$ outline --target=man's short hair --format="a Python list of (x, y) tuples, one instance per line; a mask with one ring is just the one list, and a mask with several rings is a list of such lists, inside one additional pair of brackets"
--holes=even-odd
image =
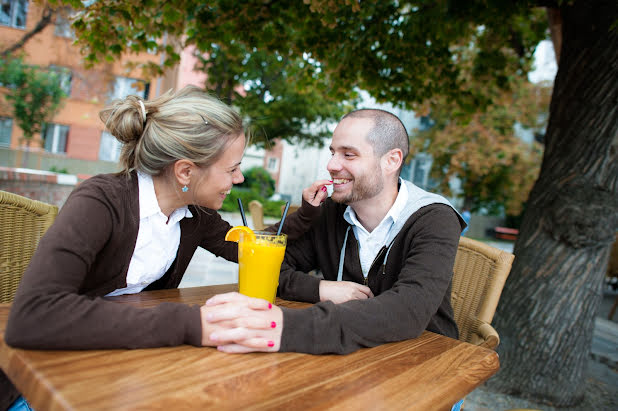
[(398, 117), (387, 111), (379, 109), (359, 109), (346, 114), (342, 119), (342, 121), (347, 118), (368, 118), (374, 120), (374, 125), (365, 138), (372, 145), (375, 155), (380, 157), (392, 149), (401, 149), (404, 161), (409, 151), (409, 141), (407, 132), (404, 125)]

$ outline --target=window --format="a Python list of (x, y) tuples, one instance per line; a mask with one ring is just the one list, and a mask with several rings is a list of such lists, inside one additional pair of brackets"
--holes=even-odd
[(44, 142), (44, 147), (46, 151), (54, 153), (66, 153), (66, 146), (69, 129), (69, 126), (50, 123), (45, 123), (42, 134)]
[(55, 26), (54, 33), (56, 36), (68, 38), (75, 38), (74, 33), (71, 27), (71, 23), (69, 13), (65, 10), (61, 10), (57, 15), (55, 22)]
[(0, 146), (9, 146), (11, 141), (12, 127), (12, 119), (5, 117), (0, 117)]
[(118, 162), (122, 145), (113, 135), (109, 133), (104, 131), (101, 136), (100, 148), (99, 153), (99, 160), (107, 161)]
[(124, 77), (116, 77), (115, 79), (113, 91), (111, 97), (113, 99), (122, 99), (129, 95), (137, 95), (143, 99), (147, 99), (149, 88), (149, 84), (142, 80)]
[(25, 28), (28, 4), (28, 1), (22, 0), (0, 0), (0, 24), (11, 27), (20, 28)]
[(50, 71), (56, 73), (58, 76), (61, 88), (67, 96), (70, 96), (71, 92), (72, 76), (72, 72), (70, 68), (54, 65), (49, 66)]
[(270, 157), (268, 160), (267, 167), (268, 170), (272, 172), (276, 172), (278, 169), (278, 159), (274, 157)]

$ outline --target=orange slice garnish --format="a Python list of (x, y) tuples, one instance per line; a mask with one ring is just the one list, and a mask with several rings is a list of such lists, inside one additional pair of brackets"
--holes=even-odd
[(240, 239), (241, 233), (246, 238), (248, 235), (253, 242), (255, 239), (255, 235), (252, 229), (246, 226), (235, 226), (227, 232), (225, 237), (225, 241), (229, 241), (238, 242)]

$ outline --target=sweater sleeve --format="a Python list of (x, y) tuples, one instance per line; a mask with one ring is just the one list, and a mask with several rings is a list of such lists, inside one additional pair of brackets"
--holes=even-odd
[(282, 263), (279, 280), (278, 295), (282, 298), (289, 300), (308, 302), (314, 303), (319, 301), (319, 288), (320, 278), (309, 275), (308, 272), (317, 268), (317, 260), (312, 242), (312, 231), (309, 231), (299, 239), (288, 243), (284, 259)]
[[(102, 193), (90, 184), (83, 183), (86, 187), (78, 188), (66, 202), (54, 223), (42, 239), (22, 279), (13, 303), (4, 337), (8, 344), (15, 347), (35, 349), (77, 349), (154, 347), (187, 344), (201, 345), (201, 324), (199, 307), (173, 303), (166, 303), (147, 309), (113, 302), (101, 297), (87, 297), (81, 287), (88, 275), (92, 275), (93, 266), (103, 264), (111, 271), (116, 270), (126, 277), (126, 267), (119, 261), (102, 262), (97, 260), (100, 253), (114, 235), (120, 235), (124, 227), (120, 223), (126, 210), (115, 209)], [(114, 252), (123, 260), (129, 246), (131, 254), (134, 242)]]
[(340, 304), (322, 302), (305, 309), (283, 309), (284, 315), (281, 351), (291, 351), (315, 354), (334, 353), (342, 354), (349, 353), (361, 348), (418, 337), (425, 329), (438, 310), (449, 288), (452, 277), (452, 269), (459, 239), (460, 227), (458, 219), (450, 207), (435, 207), (418, 218), (414, 225), (418, 227), (410, 236), (405, 235), (405, 260), (396, 282), (392, 288), (373, 298), (362, 300), (355, 300)]

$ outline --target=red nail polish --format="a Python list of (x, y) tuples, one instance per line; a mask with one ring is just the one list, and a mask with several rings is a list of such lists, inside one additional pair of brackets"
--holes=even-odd
[(274, 347), (274, 343), (273, 341), (269, 341), (268, 343), (268, 347)]
[(325, 191), (323, 192), (327, 191), (326, 185), (325, 187), (324, 185), (321, 189), (321, 191)]
[(276, 328), (276, 322), (272, 321), (274, 322), (271, 322), (271, 328)]
[(271, 309), (272, 309), (272, 305), (273, 304), (269, 303), (268, 308)]

